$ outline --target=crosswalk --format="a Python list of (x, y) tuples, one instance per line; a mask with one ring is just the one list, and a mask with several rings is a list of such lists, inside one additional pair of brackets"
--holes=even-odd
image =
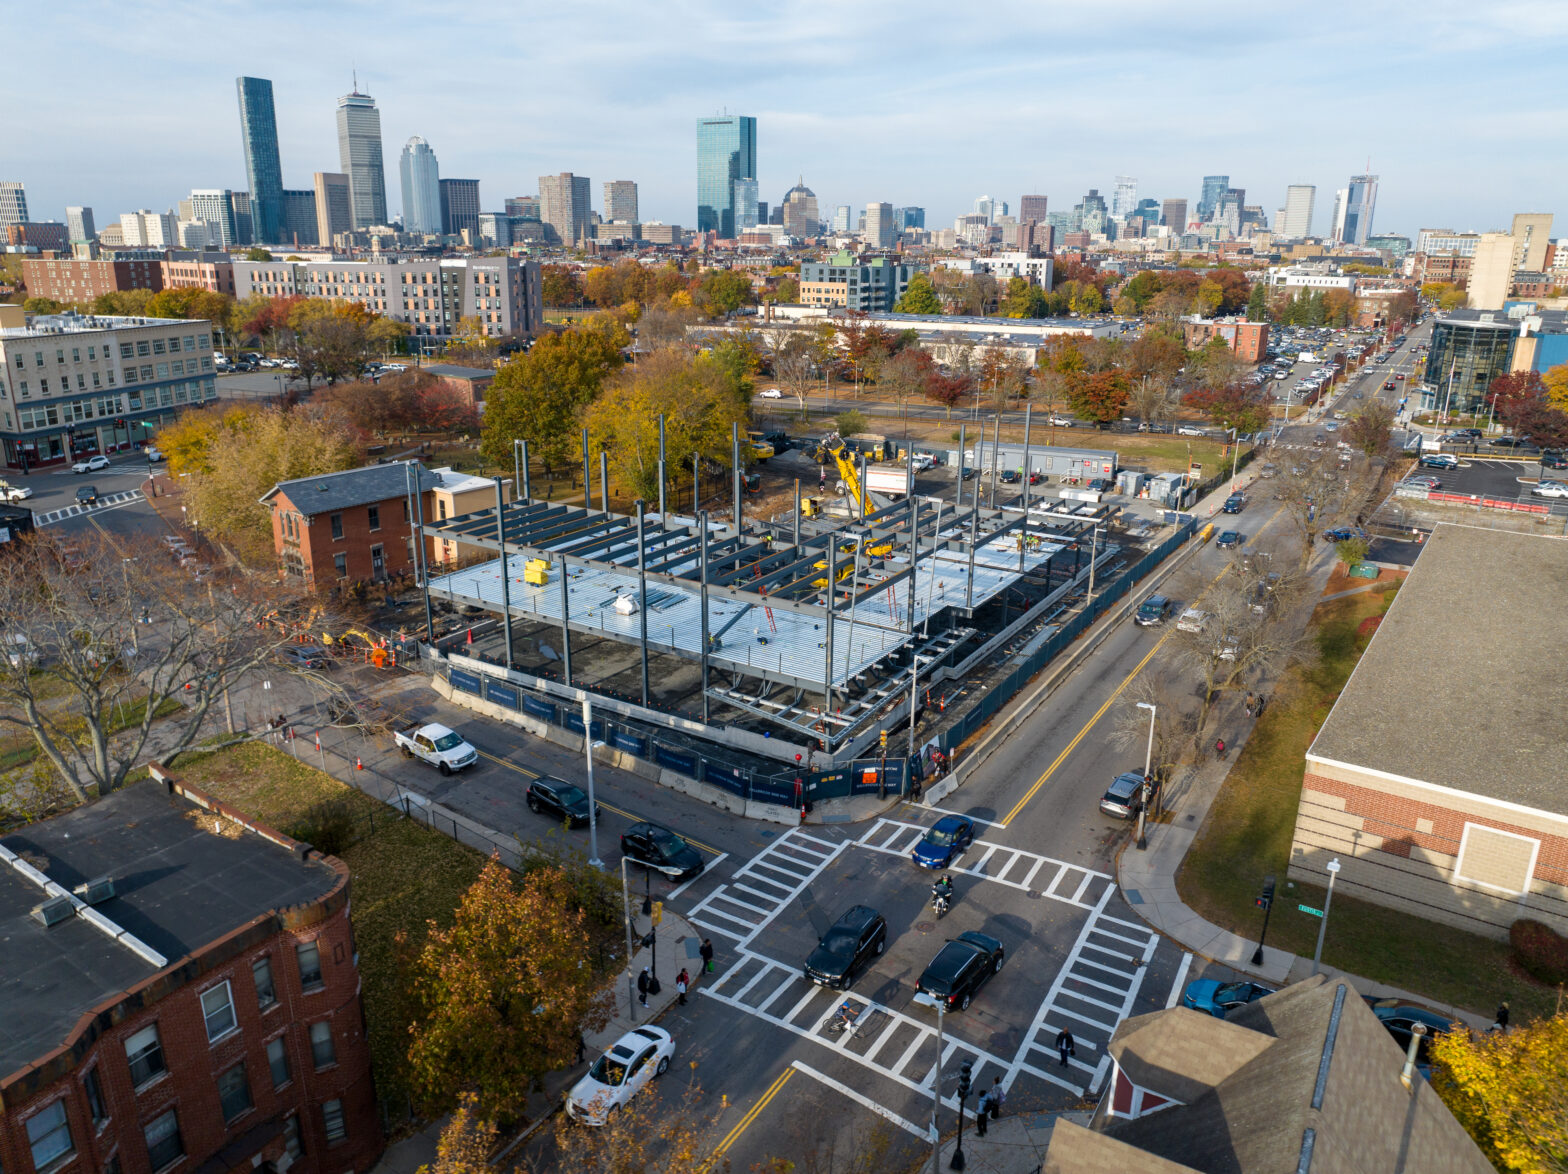
[(98, 511), (141, 499), (143, 495), (140, 488), (116, 493), (106, 494), (98, 498), (97, 502), (91, 505), (75, 504), (55, 510), (35, 515), (34, 520), (35, 527), (41, 527), (60, 522), (69, 518)]
[[(1148, 966), (1158, 947), (1160, 937), (1145, 925), (1109, 915), (1104, 910), (1114, 890), (1107, 888), (1097, 902), (1024, 1039), (1014, 1063), (1013, 1073), (1025, 1072), (1049, 1081), (1053, 1077), (1040, 1066), (1047, 1065), (1058, 1075), (1053, 1082), (1062, 1083), (1060, 1073), (1074, 1073), (1079, 1081), (1088, 1080), (1084, 1091), (1093, 1092), (1102, 1082), (1110, 1062), (1105, 1050), (1118, 1024), (1132, 1012)], [(1077, 1053), (1063, 1069), (1056, 1046), (1057, 1036), (1064, 1028), (1072, 1035)]]
[[(957, 874), (974, 876), (1085, 909), (1097, 909), (1115, 886), (1111, 875), (1034, 853), (980, 840), (970, 847), (964, 857), (947, 871)], [(856, 841), (860, 847), (897, 856), (906, 856), (928, 829), (921, 825), (882, 817)]]
[(746, 945), (809, 886), (819, 873), (848, 846), (848, 841), (835, 841), (794, 827), (736, 871), (733, 877), (698, 902), (686, 916), (690, 923), (731, 940), (737, 948)]

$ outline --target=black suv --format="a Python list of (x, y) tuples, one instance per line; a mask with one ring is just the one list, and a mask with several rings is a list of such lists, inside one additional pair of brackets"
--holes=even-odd
[(705, 866), (701, 855), (678, 835), (663, 826), (644, 821), (633, 825), (622, 834), (620, 841), (622, 854), (633, 862), (657, 871), (674, 880), (684, 880), (699, 875)]
[(923, 972), (917, 984), (916, 1000), (927, 1005), (945, 1004), (948, 1010), (967, 1010), (974, 996), (989, 978), (1001, 969), (1004, 961), (1004, 950), (1001, 941), (981, 933), (969, 931), (948, 942)]
[[(589, 802), (587, 794), (575, 784), (548, 776), (541, 776), (528, 785), (525, 797), (529, 809), (536, 813), (547, 813), (558, 821), (567, 821), (571, 827), (586, 826), (589, 822)], [(595, 818), (601, 814), (596, 803), (594, 812)]]
[(95, 486), (91, 485), (86, 485), (78, 488), (75, 495), (77, 502), (84, 505), (93, 505), (98, 502), (99, 496)]
[(1152, 595), (1136, 609), (1134, 620), (1139, 626), (1155, 626), (1163, 623), (1173, 608), (1172, 600), (1162, 595)]
[(804, 976), (809, 982), (835, 989), (846, 989), (851, 986), (857, 974), (886, 949), (887, 924), (881, 914), (867, 906), (857, 905), (846, 912), (823, 936), (804, 964)]
[(1246, 499), (1244, 494), (1237, 492), (1229, 495), (1223, 504), (1222, 509), (1225, 514), (1240, 514), (1246, 505)]

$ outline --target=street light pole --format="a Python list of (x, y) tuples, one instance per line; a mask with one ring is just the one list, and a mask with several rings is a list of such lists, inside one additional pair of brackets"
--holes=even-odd
[(1148, 710), (1150, 714), (1150, 722), (1146, 753), (1146, 761), (1141, 801), (1138, 816), (1138, 825), (1136, 845), (1138, 850), (1146, 850), (1147, 842), (1145, 833), (1146, 825), (1146, 813), (1150, 796), (1151, 785), (1149, 781), (1152, 764), (1152, 745), (1154, 737), (1157, 706), (1151, 703), (1137, 702), (1135, 707)]
[(941, 1058), (944, 1052), (944, 1034), (946, 1001), (940, 998), (937, 1002), (938, 1026), (937, 1049), (937, 1070), (933, 1079), (933, 1097), (930, 1127), (933, 1149), (933, 1174), (940, 1174), (940, 1163), (941, 1141), (939, 1129), (939, 1113), (941, 1097)]
[(1312, 974), (1316, 975), (1319, 971), (1335, 880), (1341, 868), (1339, 860), (1335, 858), (1327, 862), (1328, 884), (1324, 908), (1313, 960)]
[[(591, 702), (585, 690), (582, 705), (585, 740), (586, 777), (588, 794), (590, 851), (589, 864), (594, 867), (602, 869), (603, 863), (598, 852), (591, 726)], [(563, 564), (563, 577), (565, 572)]]
[(624, 915), (626, 934), (627, 956), (628, 1009), (630, 1013), (635, 993), (632, 969), (634, 954), (632, 940), (633, 926), (631, 909), (629, 899), (629, 888), (626, 869), (627, 859), (623, 854), (621, 865)]

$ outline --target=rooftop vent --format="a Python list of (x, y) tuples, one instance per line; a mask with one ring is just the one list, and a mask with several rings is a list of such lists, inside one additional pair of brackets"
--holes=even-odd
[(115, 883), (113, 878), (109, 876), (103, 876), (77, 886), (73, 891), (80, 900), (89, 905), (97, 905), (109, 900), (115, 896)]
[(74, 916), (75, 904), (68, 896), (58, 896), (42, 903), (32, 909), (31, 916), (42, 925), (49, 927)]

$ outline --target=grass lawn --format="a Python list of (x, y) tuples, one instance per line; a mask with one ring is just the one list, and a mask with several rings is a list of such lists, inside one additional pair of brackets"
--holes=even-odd
[[(1364, 618), (1384, 612), (1393, 592), (1372, 591), (1321, 604), (1313, 619), (1321, 658), (1314, 664), (1294, 669), (1279, 686), (1227, 778), (1177, 877), (1182, 900), (1208, 920), (1248, 937), (1256, 936), (1261, 922), (1254, 901), (1264, 875), (1276, 874), (1281, 885), (1268, 930), (1269, 944), (1311, 958), (1320, 920), (1297, 910), (1297, 903), (1323, 908), (1324, 889), (1309, 885), (1286, 886), (1285, 878), (1303, 776), (1304, 755), (1369, 639), (1355, 631)], [(1441, 1006), (1456, 1006), (1489, 1015), (1501, 999), (1509, 999), (1516, 1022), (1553, 1012), (1558, 995), (1512, 972), (1507, 945), (1340, 894), (1335, 897), (1323, 958), (1328, 965), (1425, 995)]]
[[(0, 773), (26, 765), (39, 757), (40, 752), (36, 741), (30, 733), (10, 733), (0, 739)], [(132, 705), (111, 713), (107, 726), (107, 732), (112, 735), (139, 725), (145, 714), (148, 698), (144, 697)], [(173, 698), (165, 698), (155, 713), (155, 722), (183, 709), (180, 702)], [(64, 695), (62, 691), (38, 688), (41, 700)]]
[(428, 920), (448, 925), (462, 894), (478, 876), (485, 859), (478, 853), (412, 821), (401, 818), (382, 803), (265, 744), (252, 742), (212, 753), (182, 758), (174, 770), (177, 776), (280, 831), (296, 824), (309, 809), (325, 801), (345, 801), (356, 816), (360, 837), (340, 854), (352, 874), (352, 919), (359, 955), (373, 1072), (378, 1093), (395, 1122), (405, 1102), (404, 1059), (406, 1055), (408, 1018), (400, 991), (396, 953), (397, 934), (405, 932), (414, 944), (423, 940)]

